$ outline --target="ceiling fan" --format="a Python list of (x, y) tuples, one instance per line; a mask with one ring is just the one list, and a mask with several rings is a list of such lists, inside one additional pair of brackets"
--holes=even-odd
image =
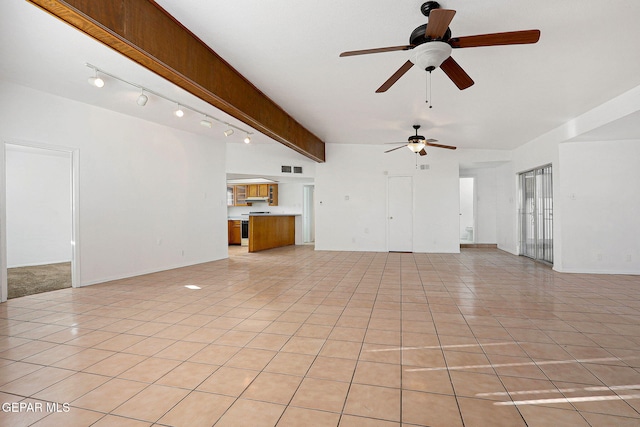
[(409, 44), (405, 45), (344, 52), (339, 57), (404, 50), (412, 50), (411, 57), (386, 81), (377, 89), (376, 93), (385, 92), (409, 70), (414, 64), (430, 73), (439, 66), (460, 90), (466, 89), (474, 84), (473, 80), (451, 56), (452, 49), (486, 46), (525, 44), (537, 43), (541, 34), (539, 30), (527, 30), (458, 37), (451, 37), (451, 31), (449, 25), (456, 13), (456, 10), (441, 9), (439, 4), (434, 1), (428, 1), (421, 6), (421, 12), (429, 18), (427, 23), (416, 28), (411, 34)]
[(422, 156), (428, 155), (424, 147), (428, 146), (436, 147), (454, 150), (457, 148), (453, 146), (444, 145), (440, 144), (434, 144), (438, 141), (434, 139), (425, 139), (425, 137), (421, 135), (418, 135), (418, 129), (422, 126), (418, 125), (412, 125), (415, 130), (416, 134), (408, 137), (408, 143), (391, 143), (394, 144), (403, 144), (398, 147), (383, 152), (386, 153), (397, 150), (406, 146), (413, 152)]

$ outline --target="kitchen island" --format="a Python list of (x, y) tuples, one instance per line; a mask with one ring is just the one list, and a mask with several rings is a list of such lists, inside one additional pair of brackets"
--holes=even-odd
[(255, 252), (285, 246), (296, 244), (296, 218), (297, 214), (249, 214), (249, 252)]

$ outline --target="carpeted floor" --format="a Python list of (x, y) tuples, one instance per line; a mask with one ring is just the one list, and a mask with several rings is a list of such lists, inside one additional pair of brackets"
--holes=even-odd
[(24, 267), (11, 268), (7, 269), (8, 299), (14, 298), (71, 287), (71, 262)]

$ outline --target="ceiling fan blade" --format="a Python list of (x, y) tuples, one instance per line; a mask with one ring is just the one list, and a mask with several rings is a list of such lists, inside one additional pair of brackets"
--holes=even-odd
[(396, 46), (380, 48), (369, 49), (352, 51), (343, 52), (338, 56), (343, 57), (359, 55), (378, 53), (394, 51), (407, 50), (411, 49), (415, 46), (409, 45), (405, 45), (401, 46)]
[(454, 48), (482, 47), (483, 46), (509, 45), (516, 44), (529, 44), (536, 43), (540, 37), (540, 30), (534, 29), (536, 30), (526, 30), (509, 32), (495, 33), (480, 35), (451, 38), (448, 43)]
[(439, 144), (429, 143), (431, 142), (426, 142), (426, 145), (436, 147), (448, 149), (454, 150), (458, 147), (452, 146)]
[(426, 138), (425, 143), (429, 143), (438, 142), (438, 140), (434, 139), (429, 138), (431, 139), (427, 139)]
[(425, 149), (423, 148), (424, 149), (420, 150), (418, 154), (421, 156), (423, 156), (427, 155), (427, 153)]
[(413, 66), (412, 62), (408, 60), (386, 81), (376, 90), (376, 93), (386, 92), (394, 83), (398, 80)]
[(385, 151), (383, 152), (386, 153), (397, 150), (398, 149), (403, 148), (407, 145), (405, 144), (406, 145), (402, 145), (398, 147)]
[(443, 71), (454, 83), (461, 91), (473, 85), (474, 81), (470, 77), (460, 66), (452, 57), (448, 57), (440, 66)]
[(429, 13), (429, 17), (425, 33), (425, 37), (432, 39), (438, 39), (443, 37), (449, 25), (456, 13), (456, 10), (438, 9), (434, 9)]

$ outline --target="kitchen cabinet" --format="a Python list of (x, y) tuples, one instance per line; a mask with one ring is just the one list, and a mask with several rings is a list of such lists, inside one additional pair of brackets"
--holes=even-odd
[(278, 185), (276, 184), (269, 184), (268, 187), (267, 191), (268, 203), (269, 206), (278, 206)]
[(228, 220), (228, 245), (241, 245), (242, 230), (241, 226), (242, 220)]
[(249, 197), (257, 197), (266, 198), (269, 206), (278, 206), (278, 184), (250, 184), (248, 185), (238, 185), (228, 186), (227, 191), (228, 206), (252, 206), (252, 202), (245, 200)]
[(227, 206), (234, 206), (235, 202), (234, 195), (234, 186), (231, 185), (230, 187), (228, 184), (227, 189)]
[(248, 196), (248, 189), (249, 185), (235, 185), (233, 190), (234, 194), (234, 202), (233, 206), (251, 206), (251, 203), (246, 201), (246, 199)]
[(249, 215), (249, 252), (255, 252), (267, 249), (291, 245), (295, 245), (295, 215)]
[(269, 185), (267, 184), (254, 184), (246, 186), (248, 187), (248, 196), (251, 197), (268, 197), (269, 193)]

